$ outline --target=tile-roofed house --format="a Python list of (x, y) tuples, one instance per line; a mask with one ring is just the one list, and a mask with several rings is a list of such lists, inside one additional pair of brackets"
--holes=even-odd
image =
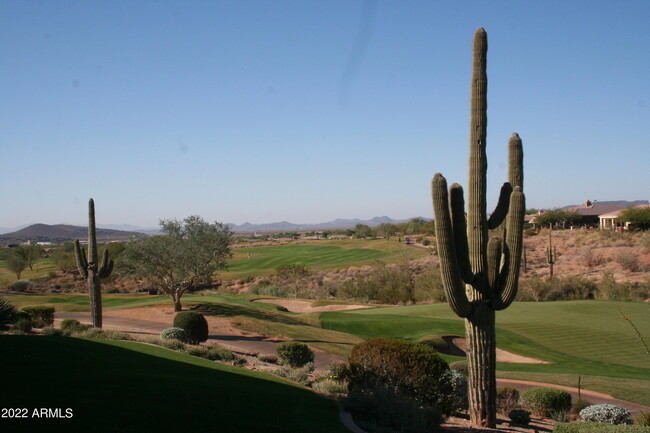
[(563, 209), (565, 210), (575, 212), (581, 216), (580, 225), (595, 225), (600, 224), (600, 215), (606, 214), (624, 209), (624, 206), (613, 204), (606, 204), (594, 203), (588, 200), (583, 205), (573, 206)]
[[(599, 215), (600, 225), (600, 229), (615, 229), (620, 227), (624, 227), (625, 229), (629, 229), (629, 223), (623, 223), (618, 220), (619, 215), (627, 208), (623, 208), (605, 214)], [(650, 207), (650, 205), (641, 205), (633, 207), (645, 208)]]

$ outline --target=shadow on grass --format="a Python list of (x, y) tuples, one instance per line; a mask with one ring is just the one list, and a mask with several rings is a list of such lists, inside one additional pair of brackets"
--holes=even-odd
[(192, 309), (206, 315), (225, 317), (233, 317), (240, 316), (290, 325), (307, 325), (306, 323), (287, 315), (245, 306), (231, 304), (209, 303), (203, 303), (195, 305)]
[[(220, 431), (254, 432), (265, 431), (300, 432), (308, 431), (343, 432), (334, 402), (323, 399), (311, 392), (258, 373), (226, 366), (155, 347), (128, 342), (101, 342), (64, 337), (0, 335), (0, 345), (3, 349), (0, 368), (9, 374), (3, 375), (3, 391), (0, 395), (0, 403), (2, 408), (26, 408), (28, 417), (21, 419), (0, 419), (2, 431), (130, 432), (161, 431), (195, 431), (215, 428)], [(34, 409), (49, 408), (49, 417), (33, 417)], [(66, 418), (67, 409), (71, 409), (72, 416)]]

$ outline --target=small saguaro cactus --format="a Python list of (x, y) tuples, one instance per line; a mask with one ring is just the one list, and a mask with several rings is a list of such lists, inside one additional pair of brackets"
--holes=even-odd
[(552, 245), (552, 228), (549, 231), (549, 246), (546, 250), (546, 260), (549, 265), (549, 278), (552, 279), (554, 275), (554, 265), (557, 259), (557, 254), (556, 247)]
[(77, 266), (81, 275), (88, 280), (89, 293), (92, 321), (93, 326), (97, 328), (102, 328), (101, 279), (107, 278), (111, 274), (114, 264), (113, 260), (109, 260), (108, 250), (106, 248), (103, 253), (101, 263), (98, 260), (98, 252), (96, 236), (95, 217), (94, 202), (92, 198), (89, 201), (88, 247), (88, 253), (87, 255), (84, 247), (80, 246), (79, 240), (75, 240), (74, 244)]
[(523, 156), (522, 143), (518, 134), (514, 133), (508, 142), (508, 181), (502, 187), (498, 203), (490, 218), (486, 216), (486, 183), (487, 167), (486, 144), (487, 106), (487, 79), (486, 70), (487, 36), (483, 27), (475, 31), (473, 47), (473, 67), (471, 83), (471, 98), (468, 207), (466, 216), (462, 186), (453, 183), (448, 193), (446, 179), (438, 172), (432, 180), (432, 194), (435, 219), (435, 229), (442, 279), (448, 301), (453, 311), (465, 320), (468, 367), (468, 390), (470, 421), (475, 426), (495, 428), (496, 420), (496, 356), (495, 311), (505, 309), (514, 301), (518, 287), (519, 271), (522, 253), (525, 200), (523, 192)]

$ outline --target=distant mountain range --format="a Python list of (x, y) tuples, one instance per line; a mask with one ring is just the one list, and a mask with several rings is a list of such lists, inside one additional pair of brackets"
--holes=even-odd
[[(20, 244), (27, 241), (61, 243), (77, 239), (83, 240), (87, 239), (87, 227), (62, 224), (53, 225), (41, 224), (33, 224), (15, 231), (0, 235), (0, 245)], [(395, 220), (384, 216), (373, 218), (369, 220), (353, 219), (338, 219), (324, 223), (312, 224), (295, 224), (286, 221), (266, 224), (258, 224), (244, 223), (240, 225), (228, 224), (234, 232), (241, 233), (299, 231), (311, 231), (353, 228), (357, 224), (363, 224), (373, 227), (383, 223), (400, 223), (408, 220)], [(158, 229), (148, 229), (125, 225), (106, 226), (97, 229), (97, 238), (100, 242), (128, 240), (143, 234), (154, 235), (159, 233)], [(121, 228), (129, 230), (120, 230), (116, 228)]]
[[(76, 239), (86, 240), (88, 236), (87, 227), (61, 224), (56, 225), (38, 224), (33, 224), (17, 231), (0, 235), (0, 245), (7, 245), (18, 244), (29, 241), (36, 242), (41, 242), (62, 243)], [(138, 232), (117, 230), (101, 228), (97, 228), (96, 232), (97, 240), (100, 242), (128, 240), (136, 236), (143, 236)]]

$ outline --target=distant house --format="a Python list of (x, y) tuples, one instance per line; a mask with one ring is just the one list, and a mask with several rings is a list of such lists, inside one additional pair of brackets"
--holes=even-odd
[[(603, 214), (599, 216), (600, 223), (599, 224), (600, 229), (629, 229), (630, 222), (623, 222), (618, 219), (621, 213), (626, 209), (624, 208), (615, 211)], [(650, 206), (650, 205), (642, 205), (634, 207), (646, 208)]]
[(576, 221), (576, 225), (591, 226), (600, 226), (601, 221), (599, 216), (619, 211), (621, 211), (626, 207), (613, 204), (605, 204), (593, 203), (588, 200), (582, 205), (574, 206), (563, 209), (565, 210), (577, 213), (580, 217), (580, 221)]

